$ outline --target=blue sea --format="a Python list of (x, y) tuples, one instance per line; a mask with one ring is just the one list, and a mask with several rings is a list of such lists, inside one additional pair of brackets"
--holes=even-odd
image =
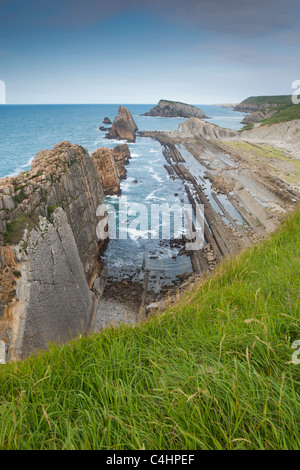
[[(30, 168), (30, 162), (37, 152), (43, 149), (52, 148), (58, 141), (69, 140), (72, 144), (76, 143), (85, 147), (90, 151), (102, 146), (111, 146), (115, 145), (104, 139), (104, 133), (99, 131), (103, 118), (107, 115), (112, 121), (118, 112), (118, 105), (14, 105), (8, 106), (0, 105), (0, 177), (17, 174)], [(140, 130), (172, 130), (177, 128), (180, 122), (186, 120), (181, 118), (142, 117), (141, 115), (155, 105), (125, 105), (131, 112)], [(242, 127), (240, 123), (244, 115), (219, 106), (198, 105), (207, 115), (214, 117), (209, 121), (223, 127), (238, 129)], [(140, 146), (138, 141), (135, 146)]]
[[(31, 159), (41, 150), (52, 148), (58, 142), (66, 140), (83, 146), (91, 152), (100, 147), (112, 148), (123, 142), (105, 139), (105, 133), (99, 130), (105, 115), (113, 121), (118, 112), (118, 105), (23, 105), (5, 106), (1, 105), (0, 110), (0, 177), (15, 175), (30, 168)], [(160, 144), (153, 139), (137, 137), (136, 142), (129, 144), (132, 158), (127, 168), (127, 179), (121, 182), (122, 198), (106, 197), (106, 203), (112, 207), (119, 204), (121, 210), (127, 210), (128, 204), (134, 202), (146, 205), (167, 203), (171, 206), (177, 203), (188, 203), (187, 196), (182, 181), (170, 179), (164, 166), (166, 162)], [(172, 257), (174, 250), (169, 247), (162, 248), (158, 241), (143, 239), (132, 227), (129, 240), (110, 240), (105, 256), (112, 276), (124, 279), (131, 270), (137, 277), (144, 258), (147, 259), (146, 269), (160, 270), (165, 280), (167, 272), (171, 281), (178, 273), (192, 270), (189, 257), (181, 256), (176, 259)], [(122, 104), (130, 110), (139, 130), (174, 130), (186, 119), (176, 118), (146, 117), (141, 116), (154, 105), (138, 105)], [(220, 106), (198, 105), (210, 118), (209, 122), (232, 129), (240, 129), (244, 114)], [(158, 261), (150, 256), (158, 255)]]

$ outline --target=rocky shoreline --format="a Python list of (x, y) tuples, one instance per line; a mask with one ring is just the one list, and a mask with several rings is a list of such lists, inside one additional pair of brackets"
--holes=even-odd
[[(25, 357), (37, 350), (46, 349), (51, 341), (65, 342), (79, 334), (87, 334), (121, 322), (135, 324), (175, 301), (200, 278), (213, 272), (222, 260), (266, 238), (300, 199), (299, 190), (289, 180), (290, 172), (275, 172), (273, 162), (269, 165), (257, 154), (256, 158), (233, 145), (246, 140), (239, 133), (218, 127), (196, 118), (191, 118), (173, 132), (139, 132), (137, 136), (155, 139), (162, 146), (169, 178), (181, 181), (193, 208), (203, 204), (205, 212), (204, 230), (205, 242), (201, 249), (185, 252), (185, 239), (160, 242), (175, 250), (173, 257), (190, 256), (194, 273), (183, 273), (175, 283), (167, 284), (163, 274), (154, 268), (158, 254), (152, 253), (153, 267), (149, 271), (144, 263), (139, 272), (117, 281), (102, 260), (107, 240), (99, 241), (96, 236), (97, 225), (104, 218), (96, 216), (98, 206), (104, 203), (106, 195), (120, 195), (120, 181), (126, 177), (126, 166), (130, 160), (130, 152), (127, 144), (118, 145), (113, 149), (99, 148), (90, 155), (83, 147), (64, 142), (55, 145), (53, 149), (40, 151), (33, 160), (30, 171), (0, 180), (0, 341), (5, 344), (9, 361)], [(137, 127), (130, 114), (127, 136), (129, 141), (136, 135)], [(129, 110), (119, 107), (119, 116), (128, 117)], [(254, 134), (250, 131), (247, 135), (247, 143)], [(287, 165), (286, 160), (280, 157), (279, 161)]]
[[(130, 158), (130, 151), (126, 144), (120, 145), (111, 150), (107, 148), (98, 149), (90, 156), (86, 148), (66, 142), (57, 143), (53, 149), (40, 151), (32, 161), (31, 170), (21, 173), (15, 177), (7, 177), (0, 180), (0, 342), (5, 344), (8, 361), (26, 357), (37, 350), (46, 349), (51, 341), (65, 342), (79, 334), (86, 334), (92, 330), (95, 313), (100, 299), (103, 294), (106, 277), (102, 257), (107, 241), (97, 239), (97, 227), (106, 214), (97, 217), (97, 208), (104, 204), (104, 194), (120, 194), (120, 180), (126, 177), (126, 167)], [(126, 109), (125, 116), (130, 114)], [(129, 124), (129, 130), (133, 127)]]
[(236, 151), (226, 145), (227, 141), (236, 137), (236, 133), (193, 118), (179, 126), (178, 131), (170, 132), (143, 132), (138, 135), (145, 137), (152, 137), (161, 143), (167, 163), (166, 168), (171, 178), (180, 178), (184, 183), (190, 201), (194, 208), (199, 204), (204, 205), (205, 215), (205, 244), (203, 249), (191, 253), (193, 266), (196, 273), (208, 272), (214, 269), (222, 259), (240, 251), (245, 247), (250, 246), (263, 240), (271, 231), (275, 230), (286, 213), (294, 208), (299, 199), (300, 195), (288, 181), (284, 181), (275, 175), (271, 167), (249, 160), (242, 152)]

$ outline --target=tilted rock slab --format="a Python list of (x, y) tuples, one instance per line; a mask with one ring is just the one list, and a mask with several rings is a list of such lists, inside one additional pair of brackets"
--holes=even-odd
[(95, 216), (98, 206), (104, 204), (104, 194), (93, 159), (89, 155), (86, 149), (63, 141), (52, 149), (39, 152), (32, 162), (32, 169), (15, 177), (10, 177), (0, 180), (0, 340), (4, 341), (8, 350), (9, 359), (24, 357), (34, 350), (46, 347), (50, 341), (61, 342), (71, 338), (80, 332), (84, 333), (92, 314), (93, 295), (89, 289), (101, 272), (100, 256), (107, 241), (97, 241), (96, 228), (102, 218)]
[(59, 207), (54, 213), (54, 220), (52, 224), (44, 218), (40, 218), (40, 222), (36, 228), (31, 231), (27, 238), (26, 233), (21, 243), (14, 248), (17, 262), (16, 267), (21, 274), (16, 284), (16, 298), (11, 325), (11, 337), (9, 351), (9, 360), (13, 360), (26, 357), (37, 350), (46, 349), (51, 342), (62, 343), (88, 331), (94, 307), (94, 295), (89, 288), (74, 236), (65, 212)]

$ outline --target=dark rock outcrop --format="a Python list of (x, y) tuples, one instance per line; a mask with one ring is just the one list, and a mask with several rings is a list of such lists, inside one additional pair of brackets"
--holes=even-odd
[(158, 104), (148, 112), (143, 115), (146, 116), (177, 117), (188, 118), (194, 117), (201, 118), (199, 119), (207, 118), (202, 110), (194, 106), (183, 103), (172, 101), (164, 100), (160, 100)]
[(129, 142), (135, 142), (136, 134), (138, 129), (136, 124), (130, 112), (127, 108), (120, 106), (118, 111), (118, 115), (115, 119), (110, 130), (106, 136), (106, 138), (111, 139), (127, 140)]
[(103, 121), (103, 124), (106, 124), (111, 125), (112, 124), (111, 120), (107, 117), (105, 117)]

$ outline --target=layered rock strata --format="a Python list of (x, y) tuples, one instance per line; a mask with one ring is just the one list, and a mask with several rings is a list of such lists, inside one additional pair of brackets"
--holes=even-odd
[(94, 294), (90, 289), (101, 270), (100, 255), (105, 246), (105, 241), (98, 242), (96, 235), (96, 228), (100, 218), (96, 216), (97, 207), (104, 202), (104, 194), (95, 165), (85, 148), (67, 142), (63, 142), (54, 146), (54, 150), (46, 150), (39, 152), (33, 161), (31, 171), (22, 173), (16, 177), (3, 178), (0, 182), (0, 340), (5, 342), (9, 359), (25, 357), (36, 349), (45, 348), (52, 341), (58, 342), (67, 340), (80, 333), (84, 333), (88, 330), (94, 307)]
[(127, 144), (123, 144), (112, 149), (106, 148), (100, 148), (94, 151), (91, 156), (97, 168), (98, 176), (105, 194), (108, 195), (118, 195), (120, 192), (120, 180), (126, 178), (127, 171), (125, 167), (128, 163), (130, 156), (130, 151)]

